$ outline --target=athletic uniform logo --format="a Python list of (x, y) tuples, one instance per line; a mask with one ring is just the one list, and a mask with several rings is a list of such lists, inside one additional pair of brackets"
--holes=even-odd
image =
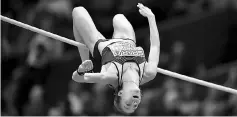
[(108, 46), (112, 52), (114, 56), (138, 56), (143, 57), (145, 56), (144, 53), (143, 49), (141, 47), (137, 47), (133, 44), (126, 42), (117, 42), (113, 44)]

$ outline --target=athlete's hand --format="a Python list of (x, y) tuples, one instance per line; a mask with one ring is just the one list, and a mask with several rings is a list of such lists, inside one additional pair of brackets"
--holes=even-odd
[(154, 15), (152, 11), (147, 7), (140, 3), (139, 2), (137, 6), (139, 9), (140, 14), (144, 16), (145, 17), (149, 18), (150, 17), (154, 17)]
[(93, 69), (93, 64), (91, 60), (86, 60), (82, 62), (78, 69), (78, 72), (85, 72), (89, 71)]

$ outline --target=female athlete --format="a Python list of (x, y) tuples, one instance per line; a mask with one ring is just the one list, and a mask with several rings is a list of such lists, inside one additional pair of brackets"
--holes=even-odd
[[(108, 85), (114, 88), (115, 92), (114, 105), (116, 109), (124, 114), (130, 114), (134, 112), (138, 106), (141, 100), (141, 92), (139, 86), (154, 79), (157, 73), (157, 66), (159, 61), (160, 47), (160, 43), (158, 31), (156, 23), (155, 16), (149, 8), (138, 2), (137, 8), (138, 6), (140, 14), (147, 18), (149, 23), (150, 33), (150, 52), (147, 60), (146, 61), (143, 48), (136, 46), (136, 41), (134, 29), (124, 15), (120, 14), (115, 15), (113, 19), (113, 23), (114, 31), (112, 39), (107, 39), (99, 32), (94, 24), (92, 19), (86, 9), (82, 7), (78, 7), (74, 8), (72, 12), (73, 20), (73, 26), (74, 36), (77, 41), (86, 45), (88, 48), (78, 47), (78, 48), (82, 61), (82, 63), (77, 70), (73, 73), (72, 78), (75, 81), (81, 83), (98, 83)], [(89, 52), (93, 58), (91, 61), (89, 58)], [(99, 66), (99, 70), (97, 69)]]

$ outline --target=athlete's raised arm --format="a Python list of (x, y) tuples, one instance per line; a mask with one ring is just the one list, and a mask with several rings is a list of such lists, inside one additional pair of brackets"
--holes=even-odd
[(160, 40), (157, 26), (155, 16), (149, 8), (139, 3), (137, 6), (138, 6), (140, 14), (148, 18), (149, 25), (150, 31), (150, 52), (148, 58), (148, 62), (146, 66), (145, 65), (144, 77), (147, 77), (146, 80), (147, 83), (150, 80), (154, 79), (157, 73), (157, 68), (159, 60), (160, 50)]

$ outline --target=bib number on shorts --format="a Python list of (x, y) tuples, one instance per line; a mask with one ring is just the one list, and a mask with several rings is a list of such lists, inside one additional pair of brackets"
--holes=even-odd
[(112, 52), (114, 56), (139, 56), (144, 57), (144, 52), (142, 48), (140, 47), (136, 47), (135, 45), (128, 43), (122, 42), (118, 42), (116, 43), (115, 43), (111, 45), (108, 46)]

